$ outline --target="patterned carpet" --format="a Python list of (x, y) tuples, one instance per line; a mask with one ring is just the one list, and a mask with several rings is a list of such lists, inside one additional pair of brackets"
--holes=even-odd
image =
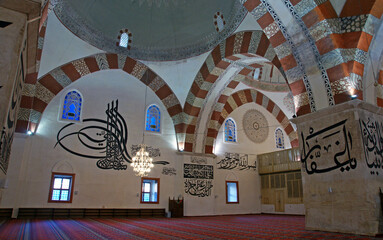
[(375, 239), (369, 237), (345, 234), (313, 231), (306, 231), (304, 228), (304, 216), (258, 215), (238, 215), (236, 216), (192, 217), (187, 217), (175, 219), (163, 218), (133, 218), (63, 219), (48, 220), (36, 219), (13, 219), (0, 222), (0, 239), (42, 239), (46, 240), (51, 239), (66, 239), (70, 240), (99, 239), (105, 240), (114, 239), (151, 239), (155, 240), (164, 239)]

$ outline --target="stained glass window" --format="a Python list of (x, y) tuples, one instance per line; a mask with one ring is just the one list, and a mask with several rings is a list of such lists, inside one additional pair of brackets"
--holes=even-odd
[(127, 33), (122, 33), (120, 39), (119, 46), (127, 48), (128, 46), (129, 37)]
[(275, 131), (276, 149), (277, 148), (284, 149), (284, 138), (282, 130), (279, 128), (278, 127)]
[(76, 91), (74, 90), (67, 93), (64, 99), (63, 108), (62, 119), (67, 120), (80, 121), (81, 112), (82, 108), (82, 98), (80, 94)]
[(160, 132), (161, 116), (159, 108), (155, 105), (150, 105), (147, 111), (146, 118), (146, 131)]
[(233, 119), (230, 118), (225, 121), (225, 135), (224, 133), (225, 141), (228, 142), (237, 142), (236, 134), (237, 135), (236, 125)]

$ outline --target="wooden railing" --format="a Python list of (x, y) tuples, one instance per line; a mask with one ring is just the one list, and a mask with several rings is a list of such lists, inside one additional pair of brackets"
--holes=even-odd
[(298, 148), (291, 148), (293, 149), (288, 149), (280, 151), (262, 154), (258, 155), (257, 157), (259, 165), (259, 174), (275, 173), (280, 172), (284, 172), (300, 170), (301, 166), (300, 157)]

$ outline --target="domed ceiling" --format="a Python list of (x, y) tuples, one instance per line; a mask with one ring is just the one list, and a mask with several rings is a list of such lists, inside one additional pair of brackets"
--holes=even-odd
[[(238, 0), (123, 0), (58, 0), (54, 10), (57, 16), (64, 25), (78, 37), (100, 49), (110, 52), (124, 54), (136, 59), (155, 61), (163, 61), (185, 59), (209, 51), (234, 32), (245, 16), (247, 11)], [(130, 49), (118, 46), (120, 31), (126, 29), (131, 33), (129, 47)], [(222, 30), (218, 31), (215, 22), (215, 14), (219, 18), (223, 15), (224, 24)]]

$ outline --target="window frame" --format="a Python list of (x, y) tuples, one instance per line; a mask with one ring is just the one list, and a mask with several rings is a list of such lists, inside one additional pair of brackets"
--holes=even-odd
[[(144, 128), (145, 132), (157, 134), (161, 134), (162, 132), (162, 122), (161, 111), (160, 107), (156, 104), (151, 104), (146, 108), (145, 117), (145, 124)], [(148, 118), (148, 112), (151, 107), (153, 107), (157, 108), (158, 114), (158, 116), (156, 116), (160, 119), (155, 119), (158, 121), (159, 127), (158, 126), (159, 131), (155, 131), (149, 130), (147, 128), (148, 120), (151, 121)]]
[[(141, 180), (141, 186), (140, 203), (143, 204), (159, 204), (160, 192), (160, 178), (154, 178), (142, 177)], [(143, 191), (143, 186), (144, 180), (153, 180), (157, 182), (157, 201), (153, 202), (155, 201), (148, 201), (150, 202), (143, 201), (143, 193), (146, 193), (144, 192)]]
[[(58, 121), (62, 122), (81, 123), (82, 123), (83, 117), (84, 99), (84, 98), (81, 92), (77, 89), (71, 89), (69, 90), (68, 90), (62, 95), (60, 103), (60, 110), (58, 116)], [(80, 118), (79, 116), (79, 120), (75, 120), (67, 119), (63, 118), (63, 114), (65, 101), (66, 96), (73, 91), (80, 95), (81, 101), (81, 107), (79, 112)]]
[[(279, 149), (285, 149), (284, 136), (284, 134), (281, 128), (279, 127), (276, 128), (274, 133), (275, 137), (276, 148)], [(279, 133), (280, 133), (281, 141), (282, 141), (281, 143), (281, 147), (278, 146), (278, 141), (279, 137), (278, 139), (279, 136), (276, 135)]]
[[(74, 188), (75, 174), (69, 173), (52, 172), (51, 179), (50, 187), (49, 192), (48, 199), (48, 203), (72, 203), (73, 197)], [(64, 201), (62, 200), (52, 200), (52, 198), (54, 187), (54, 181), (56, 177), (57, 176), (70, 177), (71, 179), (71, 181), (69, 189), (69, 200)]]
[[(234, 119), (230, 117), (225, 120), (223, 125), (224, 125), (223, 137), (224, 143), (228, 143), (233, 144), (238, 143), (238, 139), (237, 124), (235, 120)], [(234, 140), (232, 141), (227, 140), (226, 137), (227, 129), (226, 131), (227, 123), (228, 121), (232, 121), (234, 125)]]
[[(239, 204), (239, 186), (238, 181), (225, 181), (226, 195), (226, 204)], [(228, 183), (234, 183), (236, 184), (237, 196), (237, 201), (235, 202), (229, 202), (229, 198), (228, 200), (229, 196), (228, 187)]]

